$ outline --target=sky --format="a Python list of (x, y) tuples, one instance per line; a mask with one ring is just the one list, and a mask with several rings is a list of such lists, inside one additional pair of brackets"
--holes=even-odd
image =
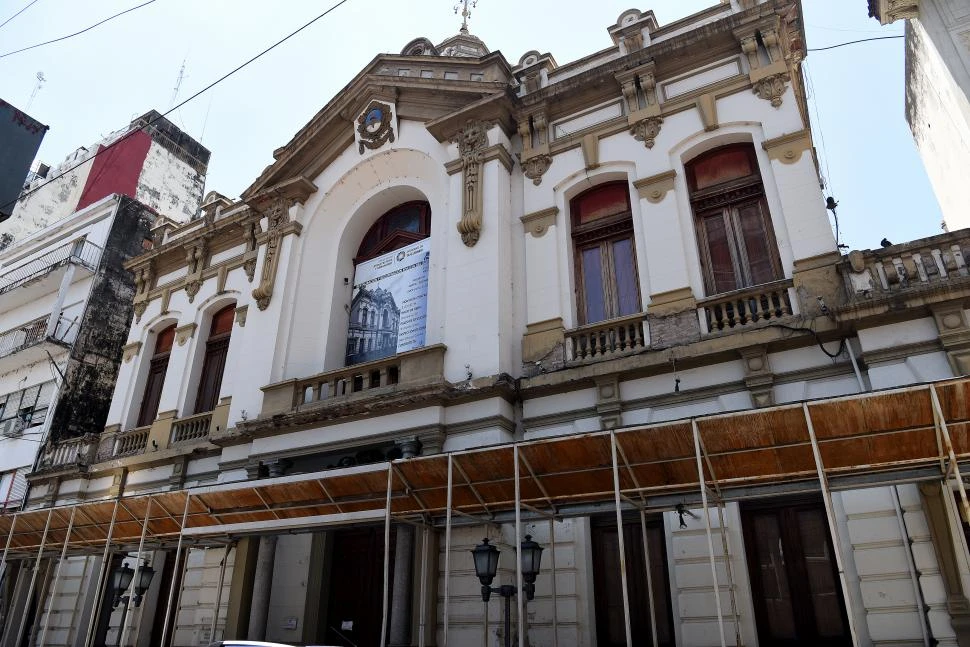
[[(152, 108), (165, 112), (335, 4), (338, 0), (157, 0), (74, 38), (0, 58), (0, 96), (50, 127), (38, 158), (53, 165)], [(411, 40), (422, 35), (437, 43), (457, 33), (461, 22), (452, 0), (348, 1), (277, 48), (172, 113), (169, 118), (212, 151), (206, 187), (235, 198), (272, 162), (272, 151), (286, 144), (294, 134), (380, 52), (398, 53)], [(852, 249), (877, 248), (883, 236), (896, 243), (941, 233), (941, 215), (905, 120), (903, 39), (869, 42), (808, 54), (805, 65), (814, 135), (827, 192), (838, 200), (839, 240)], [(549, 51), (561, 65), (612, 45), (607, 30), (632, 0), (480, 0), (472, 12), (470, 31), (514, 65), (527, 50)], [(38, 0), (0, 29), (0, 54), (75, 32), (146, 0)], [(809, 49), (861, 39), (902, 33), (902, 23), (882, 27), (867, 15), (867, 0), (803, 0)], [(641, 0), (640, 10), (653, 9), (661, 26), (715, 4), (718, 0)], [(30, 0), (0, 0), (0, 23), (26, 6)], [(36, 92), (38, 71), (47, 80)]]

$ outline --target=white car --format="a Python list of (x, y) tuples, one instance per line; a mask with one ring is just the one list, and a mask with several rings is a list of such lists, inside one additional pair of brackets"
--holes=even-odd
[(259, 641), (237, 640), (226, 640), (212, 643), (207, 647), (292, 647), (294, 646), (284, 644)]

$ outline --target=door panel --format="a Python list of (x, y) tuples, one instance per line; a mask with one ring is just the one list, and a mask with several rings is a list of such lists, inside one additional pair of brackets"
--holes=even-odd
[[(327, 645), (355, 645), (359, 647), (376, 647), (380, 644), (383, 609), (383, 570), (384, 558), (383, 527), (346, 529), (334, 532), (331, 559), (330, 593), (327, 608), (325, 639)], [(393, 574), (393, 550), (395, 534), (391, 533), (392, 557), (389, 571)]]

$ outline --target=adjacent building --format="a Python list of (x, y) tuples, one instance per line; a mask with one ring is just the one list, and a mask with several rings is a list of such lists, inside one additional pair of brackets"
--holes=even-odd
[[(0, 223), (10, 216), (30, 171), (30, 167), (47, 131), (48, 127), (5, 101), (0, 100), (0, 141), (4, 142), (0, 155)], [(0, 246), (4, 242), (0, 238)]]
[(962, 0), (869, 0), (869, 14), (884, 25), (900, 20), (906, 20), (906, 65), (905, 74), (906, 116), (943, 214), (945, 226), (951, 230), (970, 226), (970, 210), (965, 192), (964, 180), (970, 164), (970, 6)]
[[(155, 222), (152, 248), (130, 260), (133, 316), (103, 432), (44, 443), (25, 511), (0, 518), (9, 593), (3, 645), (204, 645), (223, 638), (263, 639), (298, 645), (501, 645), (512, 634), (519, 645), (968, 645), (970, 557), (962, 527), (968, 507), (960, 464), (970, 453), (970, 349), (968, 231), (957, 231), (884, 249), (839, 253), (825, 212), (800, 69), (807, 45), (798, 1), (727, 1), (663, 26), (650, 11), (626, 10), (584, 59), (559, 65), (551, 54), (530, 50), (512, 62), (466, 30), (440, 43), (417, 37), (396, 54), (379, 55), (285, 144), (237, 202), (208, 192), (197, 220)], [(519, 590), (506, 628), (500, 594), (486, 604), (469, 550), (501, 551), (493, 584)], [(516, 555), (527, 537), (545, 548), (535, 582)]]

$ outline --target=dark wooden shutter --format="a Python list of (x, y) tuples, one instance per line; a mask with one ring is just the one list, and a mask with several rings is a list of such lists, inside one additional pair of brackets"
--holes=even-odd
[(219, 339), (207, 341), (204, 361), (194, 413), (201, 413), (213, 410), (218, 402), (230, 339), (227, 335)]
[(156, 357), (151, 360), (144, 393), (136, 426), (140, 427), (152, 424), (158, 412), (160, 400), (168, 365), (169, 354), (165, 352), (164, 356)]

